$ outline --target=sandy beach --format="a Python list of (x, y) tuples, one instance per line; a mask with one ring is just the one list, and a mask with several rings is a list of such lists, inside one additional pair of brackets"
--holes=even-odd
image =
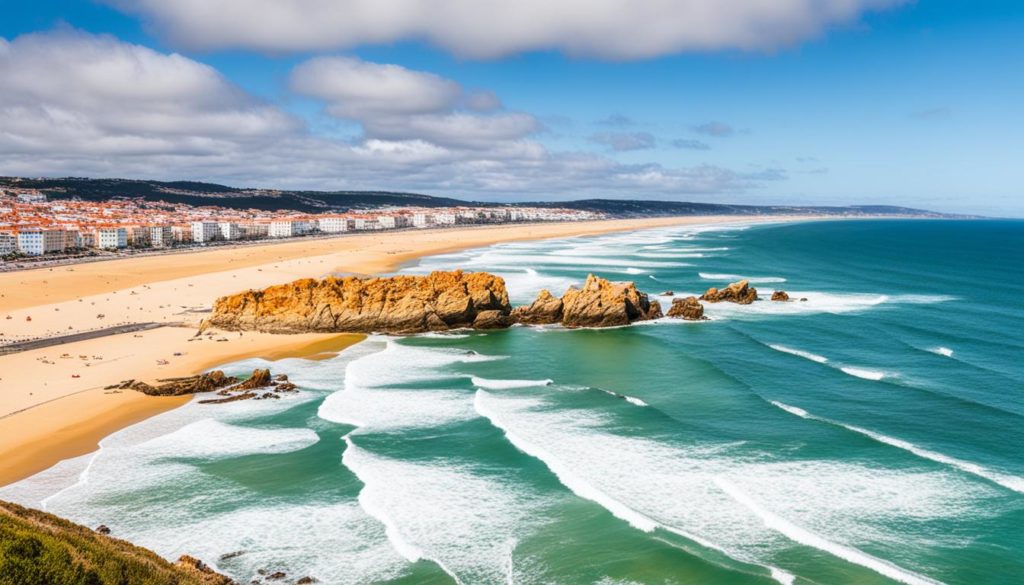
[(281, 335), (228, 333), (195, 338), (195, 328), (219, 296), (307, 277), (322, 277), (333, 273), (370, 275), (387, 273), (418, 257), (508, 241), (591, 235), (673, 225), (800, 220), (805, 217), (696, 216), (692, 217), (618, 220), (355, 234), (337, 238), (296, 241), (110, 261), (0, 274), (0, 343), (69, 334), (128, 323), (167, 323), (166, 327), (41, 348), (0, 357), (0, 486), (30, 475), (61, 460), (93, 451), (101, 438), (127, 425), (185, 403), (189, 398), (154, 398), (131, 392), (104, 392), (103, 387), (131, 378), (147, 380), (191, 374), (243, 358), (325, 357), (362, 337), (323, 334)]

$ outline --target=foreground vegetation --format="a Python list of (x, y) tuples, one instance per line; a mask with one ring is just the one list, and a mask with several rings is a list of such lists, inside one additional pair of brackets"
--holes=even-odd
[(230, 580), (207, 569), (194, 559), (184, 557), (173, 565), (151, 551), (105, 535), (47, 513), (0, 501), (0, 585), (227, 585)]

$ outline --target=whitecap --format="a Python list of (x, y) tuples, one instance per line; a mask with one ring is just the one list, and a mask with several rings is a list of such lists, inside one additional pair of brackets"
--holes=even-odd
[(948, 357), (952, 357), (954, 353), (953, 349), (946, 347), (939, 346), (939, 347), (930, 348), (928, 351), (943, 356)]
[(481, 388), (497, 390), (542, 386), (548, 386), (554, 383), (551, 379), (534, 380), (514, 379), (487, 379), (475, 376), (471, 376), (471, 380), (473, 385)]
[(878, 381), (891, 376), (891, 374), (881, 371), (868, 369), (860, 367), (848, 366), (842, 366), (839, 369), (846, 374), (860, 378), (874, 381)]
[(781, 283), (786, 282), (786, 278), (769, 276), (744, 276), (736, 274), (729, 274), (709, 273), (699, 272), (698, 274), (701, 279), (710, 280), (734, 282), (742, 280), (746, 280), (752, 284), (769, 283)]
[(543, 521), (545, 503), (525, 489), (493, 473), (476, 474), (472, 468), (438, 460), (427, 462), (409, 462), (376, 455), (354, 444), (351, 438), (346, 437), (346, 448), (342, 457), (343, 464), (355, 473), (364, 486), (359, 495), (359, 502), (365, 511), (384, 525), (388, 539), (399, 553), (411, 562), (422, 559), (433, 561), (459, 583), (506, 583), (510, 569), (509, 559), (518, 541)]
[(802, 418), (814, 420), (840, 427), (865, 436), (877, 441), (909, 452), (919, 457), (956, 468), (967, 473), (980, 477), (1013, 491), (1024, 494), (1024, 478), (995, 471), (978, 464), (949, 456), (939, 452), (920, 447), (910, 442), (889, 436), (857, 426), (810, 414), (806, 410), (776, 401), (770, 401), (773, 405)]
[(797, 356), (819, 363), (825, 363), (829, 360), (826, 357), (801, 350), (787, 347), (782, 345), (770, 344), (769, 347), (777, 351)]

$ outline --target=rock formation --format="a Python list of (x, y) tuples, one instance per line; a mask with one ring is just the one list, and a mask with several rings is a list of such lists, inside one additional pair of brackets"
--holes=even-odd
[(683, 299), (677, 298), (673, 300), (672, 305), (667, 313), (667, 317), (681, 318), (685, 320), (705, 320), (708, 318), (704, 316), (704, 307), (695, 296), (690, 296)]
[(791, 300), (788, 294), (784, 291), (774, 291), (771, 297), (771, 301), (783, 302)]
[(748, 280), (742, 280), (738, 282), (729, 284), (726, 288), (720, 290), (713, 287), (708, 289), (699, 299), (712, 303), (723, 302), (732, 302), (740, 304), (750, 304), (758, 299), (758, 294), (756, 289), (749, 286)]
[(473, 327), (490, 328), (509, 326), (511, 308), (503, 279), (487, 273), (467, 273), (457, 270), (450, 272), (437, 271), (425, 276), (397, 276), (384, 278), (332, 277), (321, 280), (305, 279), (259, 291), (250, 291), (220, 298), (215, 303), (212, 315), (203, 325), (230, 330), (252, 330), (277, 333), (316, 332), (366, 332), (411, 333)]
[(129, 389), (138, 391), (151, 396), (177, 396), (214, 391), (238, 383), (237, 378), (227, 376), (219, 369), (214, 371), (193, 376), (163, 379), (158, 380), (159, 384), (154, 386), (140, 380), (127, 380), (115, 385), (107, 386), (106, 389)]
[[(159, 384), (155, 386), (138, 380), (127, 380), (115, 385), (107, 386), (106, 389), (130, 389), (154, 396), (176, 396), (217, 391), (218, 398), (199, 400), (200, 404), (217, 404), (250, 399), (280, 399), (279, 393), (297, 391), (296, 385), (288, 381), (286, 374), (273, 378), (269, 369), (255, 369), (250, 377), (240, 383), (237, 378), (226, 375), (219, 370), (193, 376), (158, 380)], [(258, 393), (258, 389), (268, 389), (268, 392)]]
[(587, 278), (582, 288), (570, 287), (560, 299), (556, 299), (549, 291), (543, 290), (530, 306), (518, 308), (513, 314), (513, 320), (526, 324), (560, 323), (567, 327), (604, 327), (626, 325), (635, 321), (654, 319), (662, 316), (660, 304), (656, 301), (652, 301), (631, 282), (614, 283), (591, 274)]

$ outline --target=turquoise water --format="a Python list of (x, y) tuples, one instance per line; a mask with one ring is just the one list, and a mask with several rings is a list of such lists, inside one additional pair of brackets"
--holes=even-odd
[[(403, 272), (459, 267), (493, 271), (506, 277), (514, 302), (527, 302), (543, 286), (559, 292), (589, 273), (636, 281), (648, 293), (692, 293), (748, 276), (764, 295), (778, 287), (807, 302), (708, 306), (709, 322), (665, 321), (607, 330), (566, 330), (554, 327), (369, 340), (328, 361), (284, 360), (271, 365), (299, 382), (303, 393), (277, 402), (189, 405), (107, 437), (98, 453), (72, 460), (0, 492), (0, 497), (38, 506), (88, 525), (107, 524), (115, 533), (171, 557), (190, 552), (246, 582), (261, 568), (315, 576), (325, 583), (815, 583), (1002, 584), (1024, 582), (1024, 221), (902, 221), (894, 220), (663, 230), (498, 246), (425, 259)], [(239, 373), (265, 362), (250, 360), (229, 366)]]

